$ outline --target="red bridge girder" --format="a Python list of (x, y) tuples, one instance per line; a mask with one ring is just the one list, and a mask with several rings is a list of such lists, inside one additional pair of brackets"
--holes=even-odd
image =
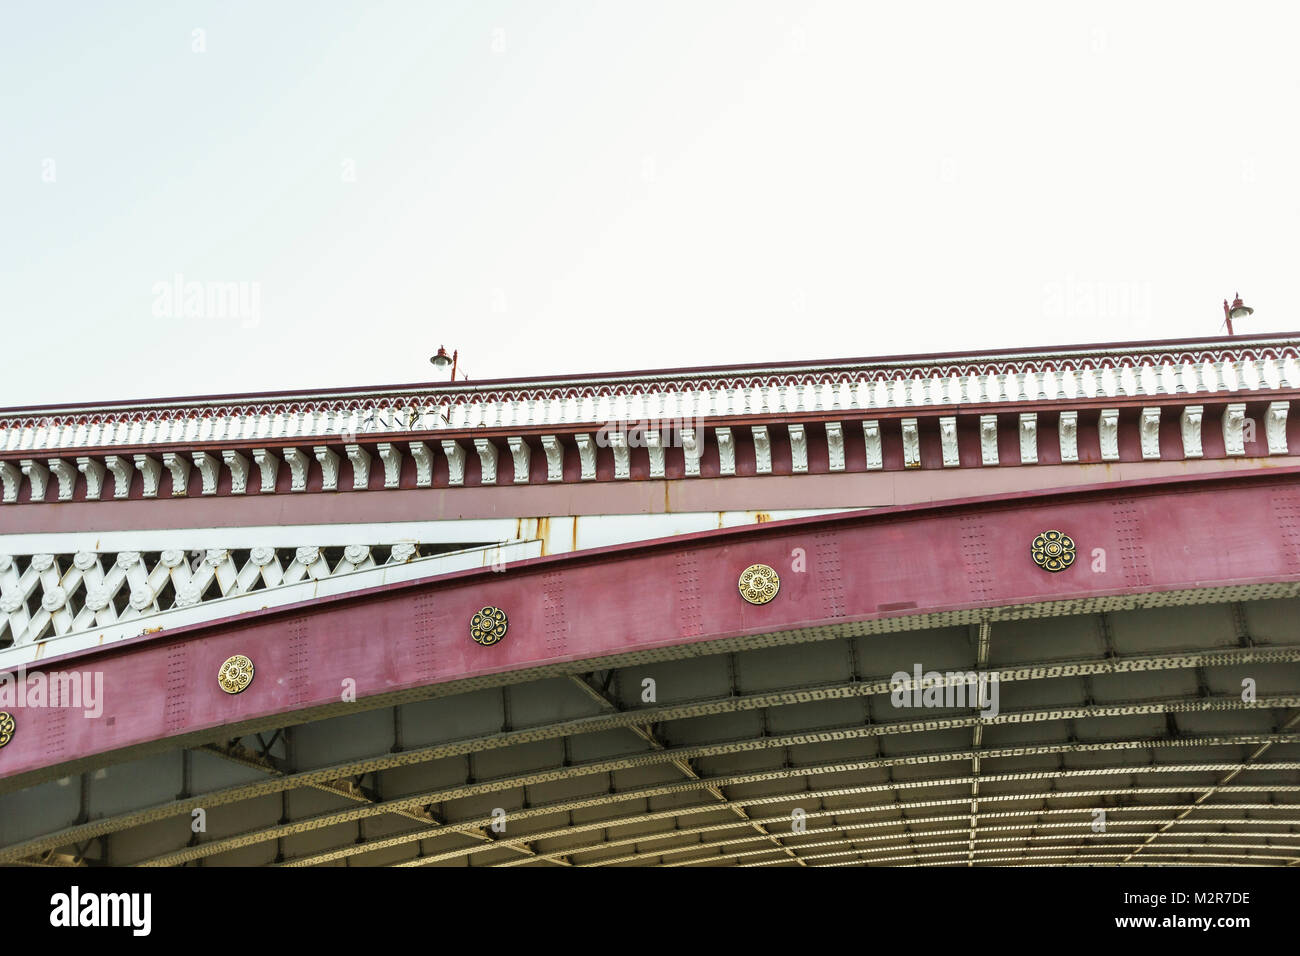
[[(462, 572), (158, 633), (44, 662), (45, 671), (103, 672), (103, 715), (91, 719), (75, 708), (18, 708), (15, 737), (0, 753), (0, 792), (146, 753), (439, 694), (666, 656), (663, 650), (692, 644), (699, 654), (841, 633), (892, 630), (977, 619), (991, 609), (1014, 608), (1025, 616), (1070, 613), (1110, 600), (1171, 593), (1170, 601), (1223, 600), (1225, 592), (1267, 598), (1300, 581), (1300, 467), (1251, 474), (1157, 481), (1081, 491), (1012, 495), (780, 522), (536, 559), (495, 571)], [(1076, 541), (1077, 561), (1059, 574), (1044, 571), (1029, 557), (1032, 539), (1049, 528), (1063, 531)], [(767, 563), (781, 574), (780, 593), (771, 603), (756, 607), (741, 599), (736, 583), (743, 568)], [(469, 637), (470, 617), (483, 606), (501, 607), (509, 617), (509, 632), (499, 644), (483, 647)], [(250, 687), (236, 696), (221, 691), (216, 678), (223, 661), (239, 653), (253, 660), (257, 673)], [(347, 680), (355, 681), (357, 703), (342, 700)]]

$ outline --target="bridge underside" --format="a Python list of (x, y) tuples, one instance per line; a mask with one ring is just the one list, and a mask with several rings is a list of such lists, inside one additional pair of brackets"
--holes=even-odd
[[(361, 712), (165, 752), (33, 787), (4, 797), (6, 844), (68, 830), (27, 847), (30, 861), (215, 865), (796, 865), (1177, 864), (1288, 865), (1300, 860), (1300, 767), (1298, 599), (1292, 598), (1149, 608), (853, 636), (851, 625), (814, 639), (702, 656), (691, 646), (658, 662), (537, 680)], [(918, 661), (934, 671), (999, 673), (998, 713), (979, 719), (971, 707), (895, 707), (889, 677)], [(204, 808), (206, 833), (192, 834), (193, 813), (153, 815), (186, 791)], [(1242, 682), (1256, 680), (1258, 703), (1243, 702)]]

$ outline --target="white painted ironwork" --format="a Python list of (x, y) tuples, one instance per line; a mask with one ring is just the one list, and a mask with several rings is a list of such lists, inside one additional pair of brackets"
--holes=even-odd
[(1186, 406), (1180, 416), (1180, 425), (1183, 447), (1184, 458), (1193, 459), (1202, 457), (1202, 448), (1201, 433), (1203, 406)]
[(189, 607), (207, 601), (291, 584), (304, 579), (318, 579), (371, 568), (379, 564), (401, 564), (418, 557), (418, 545), (401, 543), (378, 546), (352, 544), (331, 550), (320, 546), (189, 549), (171, 548), (153, 552), (127, 550), (103, 552), (79, 551), (70, 553), (0, 554), (0, 642), (17, 646), (44, 639), (149, 616), (169, 608)]
[(1024, 412), (1019, 415), (1019, 448), (1020, 460), (1022, 464), (1034, 464), (1038, 463), (1037, 442), (1037, 412)]
[(1118, 409), (1105, 409), (1101, 412), (1098, 424), (1099, 442), (1103, 461), (1119, 461), (1120, 455), (1118, 437)]
[(956, 421), (956, 416), (945, 416), (940, 418), (939, 424), (943, 462), (945, 468), (959, 467), (960, 463), (957, 434)]
[(1245, 403), (1232, 403), (1227, 406), (1222, 419), (1222, 431), (1226, 455), (1231, 456), (1245, 456)]
[(811, 390), (816, 411), (823, 409), (823, 389), (829, 389), (835, 406), (857, 411), (914, 405), (947, 406), (986, 403), (1161, 395), (1167, 378), (1179, 383), (1177, 392), (1246, 392), (1295, 387), (1300, 341), (1281, 337), (1242, 337), (1227, 343), (1221, 340), (972, 355), (922, 356), (894, 361), (830, 361), (747, 368), (615, 374), (577, 379), (558, 378), (449, 384), (276, 396), (230, 396), (174, 402), (146, 402), (0, 411), (0, 452), (48, 451), (218, 441), (290, 441), (310, 447), (343, 436), (354, 442), (358, 426), (373, 434), (546, 423), (554, 425), (641, 420), (652, 398), (662, 418), (674, 419), (766, 413), (784, 415), (806, 410), (805, 397)]
[(997, 415), (987, 414), (980, 417), (980, 430), (982, 463), (985, 467), (999, 465), (998, 432)]

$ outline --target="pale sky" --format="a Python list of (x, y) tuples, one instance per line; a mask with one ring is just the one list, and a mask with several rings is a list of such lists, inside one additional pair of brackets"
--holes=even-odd
[[(1300, 8), (1293, 4), (1216, 3), (543, 2), (0, 2), (0, 406), (422, 381), (438, 377), (426, 359), (441, 344), (458, 349), (472, 378), (1211, 335), (1220, 330), (1223, 299), (1238, 290), (1257, 313), (1239, 332), (1300, 328), (1296, 225), (1300, 218), (1300, 59), (1294, 54)], [(187, 284), (244, 283), (245, 313), (189, 315), (159, 298), (179, 274)]]

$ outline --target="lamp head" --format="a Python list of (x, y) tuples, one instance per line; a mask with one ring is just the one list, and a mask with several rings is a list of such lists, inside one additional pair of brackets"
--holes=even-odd
[(1238, 293), (1235, 293), (1235, 298), (1228, 312), (1229, 316), (1234, 319), (1239, 319), (1253, 314), (1253, 308), (1245, 306)]

